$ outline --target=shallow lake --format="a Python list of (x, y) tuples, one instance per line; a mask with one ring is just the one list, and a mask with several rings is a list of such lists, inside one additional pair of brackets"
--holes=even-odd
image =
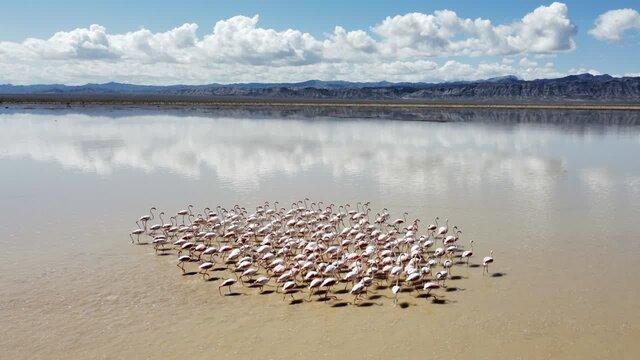
[[(223, 111), (213, 112), (99, 108), (81, 110), (11, 108), (0, 111), (0, 324), (3, 330), (0, 343), (3, 358), (337, 358), (581, 358), (640, 358), (640, 159), (640, 112), (533, 111), (431, 111), (432, 121), (393, 121), (389, 119), (334, 117), (342, 114)], [(197, 208), (240, 205), (250, 208), (267, 200), (287, 204), (306, 197), (327, 203), (370, 201), (374, 211), (386, 207), (395, 215), (421, 219), (425, 225), (437, 216), (463, 228), (463, 243), (474, 239), (476, 264), (493, 249), (495, 261), (486, 277), (480, 268), (456, 267), (459, 276), (436, 304), (407, 292), (399, 295), (403, 306), (392, 306), (389, 290), (380, 290), (369, 306), (333, 306), (329, 301), (289, 305), (279, 294), (257, 295), (255, 289), (239, 289), (243, 296), (220, 297), (217, 282), (203, 282), (199, 276), (181, 276), (174, 256), (155, 256), (151, 247), (131, 245), (127, 232), (135, 228), (135, 220), (153, 205), (173, 214), (192, 202)]]

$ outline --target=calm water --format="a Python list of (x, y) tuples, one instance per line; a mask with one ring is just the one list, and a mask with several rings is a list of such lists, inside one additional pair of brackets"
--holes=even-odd
[[(433, 114), (439, 118), (464, 120), (444, 123), (330, 118), (291, 114), (202, 113), (99, 109), (84, 112), (10, 109), (0, 113), (0, 317), (2, 358), (153, 358), (164, 357), (229, 358), (342, 357), (389, 358), (629, 358), (640, 358), (640, 273), (640, 130), (637, 113), (475, 112)], [(285, 203), (305, 197), (337, 203), (371, 201), (374, 208), (386, 207), (397, 214), (405, 210), (427, 222), (437, 215), (463, 227), (467, 240), (475, 239), (476, 262), (493, 248), (496, 262), (491, 270), (504, 276), (483, 278), (479, 269), (461, 269), (463, 279), (456, 282), (457, 291), (444, 294), (447, 303), (439, 305), (403, 293), (407, 308), (395, 308), (385, 301), (382, 306), (333, 308), (323, 303), (289, 306), (278, 295), (219, 297), (216, 284), (181, 276), (172, 257), (155, 257), (149, 247), (131, 246), (127, 235), (135, 219), (153, 205), (175, 211), (192, 201), (198, 207), (237, 204), (251, 206), (267, 200)]]

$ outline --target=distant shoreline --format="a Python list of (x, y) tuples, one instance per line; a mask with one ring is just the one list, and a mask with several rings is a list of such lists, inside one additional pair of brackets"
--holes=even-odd
[(409, 100), (353, 100), (331, 99), (292, 99), (240, 98), (210, 98), (189, 96), (135, 95), (64, 95), (41, 94), (36, 95), (0, 95), (0, 103), (4, 109), (9, 106), (50, 106), (70, 108), (98, 106), (116, 106), (185, 107), (198, 107), (209, 108), (228, 107), (232, 108), (253, 107), (293, 108), (320, 107), (367, 108), (442, 109), (505, 109), (568, 110), (609, 110), (640, 111), (640, 103), (616, 103), (578, 102), (574, 103), (562, 102), (486, 101), (452, 100), (445, 101)]

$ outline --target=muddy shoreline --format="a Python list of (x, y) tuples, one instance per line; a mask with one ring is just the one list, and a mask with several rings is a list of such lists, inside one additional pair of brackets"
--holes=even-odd
[(87, 107), (98, 106), (149, 107), (176, 108), (207, 108), (211, 109), (222, 108), (288, 108), (293, 109), (310, 108), (390, 109), (413, 109), (417, 110), (440, 109), (534, 109), (543, 110), (547, 109), (564, 110), (613, 110), (636, 111), (640, 110), (640, 102), (604, 102), (582, 101), (569, 102), (565, 101), (543, 100), (537, 102), (513, 100), (482, 100), (478, 101), (469, 99), (449, 100), (356, 100), (330, 99), (299, 99), (263, 98), (217, 97), (183, 96), (176, 95), (138, 94), (18, 94), (14, 95), (0, 95), (0, 103), (2, 107), (15, 106)]

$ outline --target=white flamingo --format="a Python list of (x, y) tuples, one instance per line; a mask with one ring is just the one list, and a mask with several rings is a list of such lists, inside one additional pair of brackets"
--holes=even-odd
[(191, 261), (191, 257), (187, 255), (183, 255), (178, 258), (178, 262), (177, 266), (180, 268), (181, 268), (183, 274), (185, 274), (186, 270), (185, 269), (185, 263)]
[(227, 287), (228, 289), (228, 294), (231, 294), (231, 286), (235, 284), (237, 279), (229, 278), (225, 280), (224, 280), (218, 287), (220, 295), (222, 296), (221, 288), (223, 287)]
[(394, 306), (397, 305), (398, 301), (398, 294), (401, 289), (401, 288), (396, 281), (396, 283), (391, 289), (394, 296)]
[(138, 228), (130, 232), (131, 244), (135, 243), (134, 242), (133, 235), (134, 235), (138, 236), (136, 240), (138, 244), (140, 244), (140, 240), (139, 242), (140, 236), (142, 234), (144, 234), (145, 230), (141, 227), (138, 221), (136, 221), (136, 223), (138, 226)]
[(203, 262), (199, 267), (201, 275), (202, 274), (204, 280), (206, 276), (209, 276), (208, 271), (212, 268), (214, 264), (211, 262)]
[(440, 287), (437, 283), (433, 282), (426, 282), (423, 286), (423, 290), (427, 290), (427, 298), (432, 290), (439, 289)]
[(487, 275), (489, 272), (489, 268), (488, 270), (489, 264), (490, 264), (494, 262), (493, 255), (493, 250), (490, 250), (490, 255), (483, 258), (483, 263), (482, 261), (483, 267), (483, 276), (486, 271)]
[(353, 304), (355, 305), (356, 304), (358, 299), (362, 294), (366, 293), (366, 286), (363, 282), (359, 282), (354, 285), (350, 291), (350, 293), (354, 295), (354, 300)]
[(269, 280), (269, 278), (264, 276), (259, 276), (252, 284), (259, 287), (259, 293), (262, 293), (263, 291), (263, 287), (266, 286)]
[(466, 259), (467, 266), (469, 266), (469, 260), (473, 255), (473, 245), (474, 241), (472, 239), (470, 242), (470, 249), (462, 252), (461, 257), (462, 259)]
[(295, 281), (287, 281), (283, 286), (282, 288), (283, 292), (283, 300), (285, 299), (287, 294), (288, 294), (291, 296), (292, 300), (294, 300), (293, 293), (289, 292), (294, 289), (296, 285)]
[(446, 220), (446, 225), (439, 228), (438, 228), (437, 232), (437, 236), (443, 237), (443, 236), (447, 234), (449, 227), (448, 229), (448, 224), (449, 220), (447, 218)]

